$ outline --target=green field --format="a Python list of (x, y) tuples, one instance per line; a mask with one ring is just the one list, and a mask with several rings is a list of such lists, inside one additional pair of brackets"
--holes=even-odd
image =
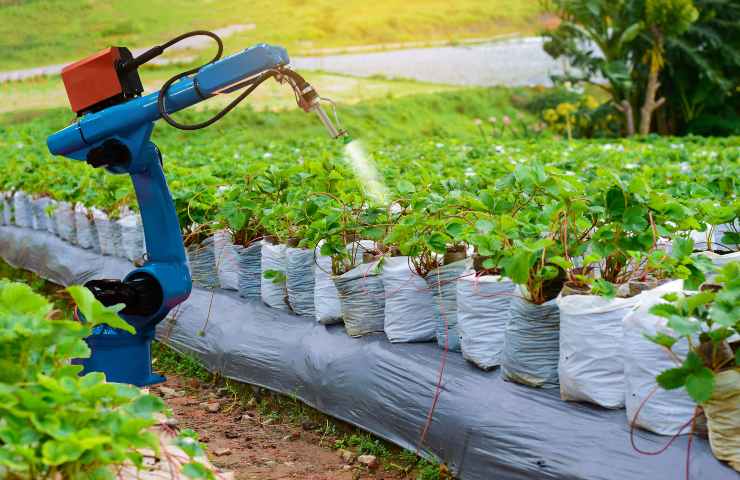
[(527, 34), (539, 30), (538, 2), (534, 0), (407, 0), (384, 0), (373, 2), (354, 0), (335, 1), (317, 0), (306, 2), (295, 0), (203, 0), (86, 0), (80, 1), (58, 0), (0, 0), (0, 71), (70, 62), (113, 44), (134, 47), (145, 47), (162, 42), (182, 32), (197, 29), (211, 29), (239, 24), (253, 24), (254, 28), (227, 38), (226, 52), (238, 50), (256, 42), (270, 42), (286, 46), (292, 54), (306, 53), (318, 48), (375, 44), (391, 42), (438, 40), (454, 41), (514, 33)]

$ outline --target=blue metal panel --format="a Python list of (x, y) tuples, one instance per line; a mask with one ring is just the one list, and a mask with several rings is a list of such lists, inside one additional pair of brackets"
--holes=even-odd
[(199, 87), (205, 95), (212, 95), (228, 87), (233, 84), (275, 67), (287, 65), (290, 61), (286, 50), (281, 47), (276, 47), (265, 44), (258, 44), (214, 63), (207, 65), (197, 73), (196, 78)]

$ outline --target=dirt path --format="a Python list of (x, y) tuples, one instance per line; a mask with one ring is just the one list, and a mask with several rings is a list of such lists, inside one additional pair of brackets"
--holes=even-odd
[(322, 433), (318, 430), (319, 425), (304, 422), (301, 426), (276, 422), (274, 416), (260, 414), (255, 401), (243, 406), (229, 393), (198, 381), (170, 375), (166, 383), (151, 389), (151, 393), (162, 396), (172, 409), (179, 428), (190, 428), (197, 431), (214, 465), (233, 472), (236, 479), (272, 480), (283, 479), (326, 480), (394, 479), (404, 478), (403, 473), (386, 471), (382, 465), (372, 469), (352, 459), (348, 464), (332, 447), (336, 438)]

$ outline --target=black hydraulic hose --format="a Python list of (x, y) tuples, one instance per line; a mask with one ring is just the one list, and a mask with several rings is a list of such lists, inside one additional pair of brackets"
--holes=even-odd
[(183, 77), (198, 71), (201, 67), (183, 72), (170, 79), (165, 83), (160, 91), (158, 98), (158, 108), (160, 115), (169, 125), (182, 130), (195, 130), (207, 127), (219, 120), (234, 108), (257, 88), (261, 84), (269, 78), (276, 75), (277, 71), (268, 71), (261, 74), (243, 85), (249, 85), (241, 94), (215, 115), (206, 121), (194, 124), (183, 124), (176, 121), (166, 112), (166, 108), (164, 104), (165, 95), (171, 84)]
[(149, 61), (163, 53), (166, 49), (187, 38), (198, 36), (206, 36), (216, 40), (218, 47), (218, 51), (212, 62), (220, 59), (223, 52), (223, 43), (220, 37), (216, 34), (212, 32), (204, 30), (197, 30), (182, 34), (170, 40), (163, 44), (153, 47), (137, 57), (126, 62), (120, 66), (122, 73), (127, 73), (138, 68)]

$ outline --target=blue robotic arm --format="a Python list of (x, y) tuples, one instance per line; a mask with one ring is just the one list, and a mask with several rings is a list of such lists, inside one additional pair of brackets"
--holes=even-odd
[[(150, 346), (156, 325), (175, 307), (189, 297), (192, 285), (176, 210), (163, 173), (161, 153), (150, 140), (155, 121), (220, 93), (226, 93), (248, 85), (252, 78), (271, 72), (279, 79), (289, 73), (301, 107), (308, 111), (316, 111), (324, 123), (328, 120), (319, 105), (319, 97), (298, 75), (285, 69), (289, 62), (287, 52), (281, 47), (260, 44), (202, 67), (194, 76), (186, 76), (165, 87), (163, 91), (132, 99), (81, 116), (77, 122), (50, 136), (47, 143), (52, 154), (85, 161), (95, 167), (104, 167), (113, 173), (130, 174), (142, 216), (147, 252), (147, 263), (128, 274), (122, 281), (100, 280), (89, 282), (88, 286), (104, 304), (125, 303), (126, 307), (121, 313), (122, 317), (137, 329), (136, 335), (106, 328), (87, 338), (93, 355), (81, 361), (86, 371), (104, 371), (109, 381), (146, 385), (159, 382), (164, 379), (151, 371)], [(331, 135), (336, 137), (342, 134), (328, 121)]]

